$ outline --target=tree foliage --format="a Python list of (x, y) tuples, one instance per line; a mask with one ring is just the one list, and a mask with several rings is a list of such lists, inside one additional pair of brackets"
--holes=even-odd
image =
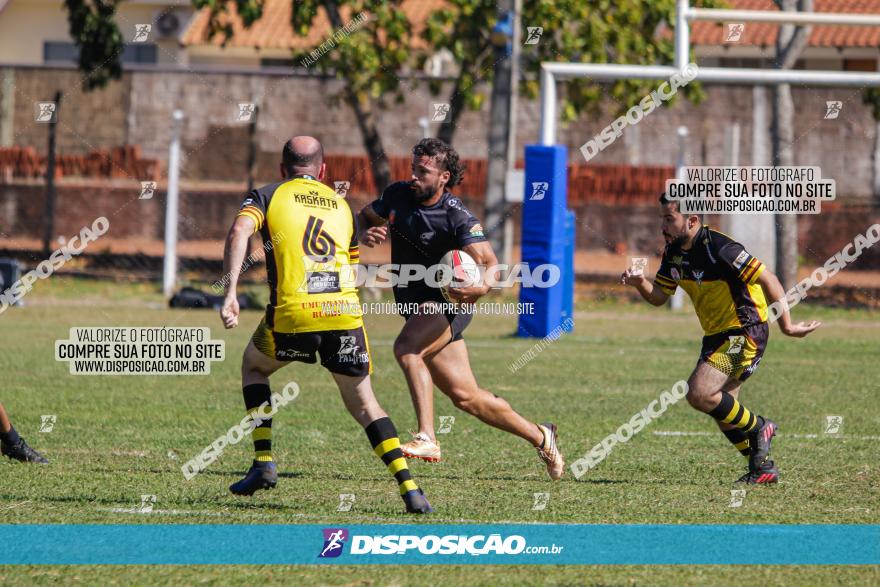
[[(523, 2), (522, 27), (541, 27), (543, 31), (539, 41), (522, 47), (523, 74), (519, 91), (529, 98), (537, 98), (539, 91), (540, 63), (545, 61), (594, 63), (671, 64), (674, 59), (675, 0), (591, 0), (543, 0), (539, 2)], [(447, 0), (447, 6), (430, 16), (425, 36), (432, 50), (448, 49), (461, 66), (449, 100), (476, 110), (485, 100), (485, 91), (480, 82), (492, 83), (493, 55), (489, 34), (497, 20), (495, 1), (490, 0)], [(620, 80), (604, 86), (585, 78), (568, 80), (560, 96), (562, 121), (573, 121), (584, 113), (595, 112), (606, 95), (615, 100), (618, 112), (623, 112), (656, 87), (657, 81), (641, 80)], [(682, 89), (684, 96), (695, 103), (705, 96), (698, 83), (691, 83)], [(442, 87), (438, 80), (428, 82), (433, 93), (440, 94)], [(699, 4), (707, 8), (717, 6), (716, 0), (705, 0)], [(452, 116), (458, 116), (462, 110), (452, 103)]]
[(122, 73), (121, 58), (124, 46), (122, 36), (113, 18), (120, 0), (65, 0), (65, 6), (67, 10), (70, 34), (80, 51), (78, 65), (79, 69), (86, 75), (83, 80), (83, 87), (86, 91), (103, 87), (111, 80), (120, 78)]

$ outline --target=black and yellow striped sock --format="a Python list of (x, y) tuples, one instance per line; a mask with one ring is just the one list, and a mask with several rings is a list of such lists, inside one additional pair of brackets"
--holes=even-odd
[(722, 432), (727, 438), (742, 455), (749, 458), (750, 452), (750, 447), (747, 434), (743, 430), (737, 429), (731, 430), (723, 430)]
[(401, 496), (409, 491), (418, 489), (418, 485), (413, 481), (405, 459), (401, 450), (397, 432), (390, 418), (384, 417), (371, 422), (365, 429), (366, 433), (376, 455), (380, 457), (397, 481)]
[(721, 400), (718, 405), (707, 414), (721, 422), (732, 425), (746, 433), (750, 432), (758, 425), (760, 417), (752, 413), (736, 400), (733, 396), (726, 392), (721, 391)]
[[(256, 462), (272, 462), (272, 418), (261, 421), (252, 433)], [(260, 412), (260, 406), (267, 401), (266, 411), (271, 409), (271, 392), (268, 384), (252, 384), (243, 387), (243, 394), (247, 412), (256, 419)]]

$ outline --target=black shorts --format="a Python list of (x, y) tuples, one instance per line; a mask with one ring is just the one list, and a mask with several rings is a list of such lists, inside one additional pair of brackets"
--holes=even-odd
[(317, 362), (316, 354), (320, 356), (321, 364), (332, 373), (356, 377), (366, 376), (372, 373), (372, 365), (367, 336), (363, 326), (356, 329), (319, 331), (293, 334), (276, 332), (269, 329), (264, 318), (253, 334), (252, 340), (256, 348), (268, 357), (281, 361), (296, 361), (313, 364)]
[[(463, 340), (463, 332), (471, 322), (473, 318), (473, 312), (444, 312), (443, 315), (451, 326), (451, 336), (450, 343), (459, 340)], [(417, 314), (405, 312), (400, 312), (406, 321)]]
[(698, 364), (705, 362), (732, 378), (744, 381), (756, 371), (763, 356), (769, 336), (769, 324), (765, 322), (759, 324), (726, 331), (704, 337), (700, 358)]

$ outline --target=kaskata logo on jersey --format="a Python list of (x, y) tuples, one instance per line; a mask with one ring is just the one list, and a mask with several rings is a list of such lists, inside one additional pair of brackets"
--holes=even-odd
[(343, 528), (326, 528), (322, 530), (324, 538), (323, 547), (317, 558), (334, 558), (338, 557), (342, 554), (344, 545), (349, 536), (348, 530)]

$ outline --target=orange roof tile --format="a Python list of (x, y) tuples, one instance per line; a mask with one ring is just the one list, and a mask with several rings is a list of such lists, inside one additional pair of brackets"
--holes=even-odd
[[(307, 36), (303, 37), (294, 34), (290, 25), (291, 9), (291, 0), (265, 0), (262, 18), (254, 23), (250, 28), (245, 28), (232, 3), (229, 3), (228, 13), (233, 29), (232, 38), (226, 43), (226, 47), (244, 47), (282, 49), (310, 49), (319, 45), (332, 34), (330, 23), (324, 8), (320, 7)], [(405, 0), (401, 8), (412, 25), (412, 31), (417, 45), (422, 41), (418, 36), (430, 14), (445, 5), (444, 0)], [(223, 44), (224, 36), (221, 32), (212, 39), (208, 39), (209, 9), (205, 8), (196, 13), (181, 40), (183, 45), (210, 45), (219, 46)], [(341, 10), (343, 22), (347, 22), (354, 17), (344, 6)]]
[[(285, 49), (310, 49), (325, 41), (332, 32), (325, 10), (321, 7), (306, 37), (295, 36), (290, 26), (291, 0), (265, 0), (263, 17), (248, 29), (244, 28), (234, 8), (234, 4), (230, 3), (230, 17), (234, 33), (226, 46)], [(880, 27), (828, 26), (813, 25), (809, 46), (820, 47), (880, 47)], [(401, 8), (412, 24), (415, 44), (422, 43), (419, 35), (429, 15), (446, 4), (443, 0), (405, 0)], [(880, 0), (815, 0), (814, 10), (818, 12), (835, 12), (880, 14)], [(222, 33), (208, 40), (209, 9), (202, 9), (195, 15), (182, 39), (183, 45), (222, 45), (224, 38)], [(696, 45), (723, 45), (727, 28), (721, 24), (700, 21), (691, 24), (691, 44)], [(779, 25), (767, 23), (746, 23), (744, 34), (738, 45), (772, 46), (775, 42)], [(727, 0), (728, 7), (735, 9), (777, 11), (776, 4), (771, 0)], [(343, 12), (343, 21), (348, 22), (351, 16)]]
[[(808, 46), (817, 47), (880, 47), (880, 27), (868, 27), (833, 25), (813, 25)], [(880, 0), (815, 0), (813, 11), (820, 12), (880, 14)], [(741, 40), (733, 45), (770, 46), (775, 45), (779, 25), (770, 23), (746, 23)], [(704, 21), (691, 23), (691, 45), (724, 45), (727, 30), (725, 25)], [(728, 7), (732, 9), (746, 10), (777, 11), (776, 4), (771, 0), (727, 0)]]

